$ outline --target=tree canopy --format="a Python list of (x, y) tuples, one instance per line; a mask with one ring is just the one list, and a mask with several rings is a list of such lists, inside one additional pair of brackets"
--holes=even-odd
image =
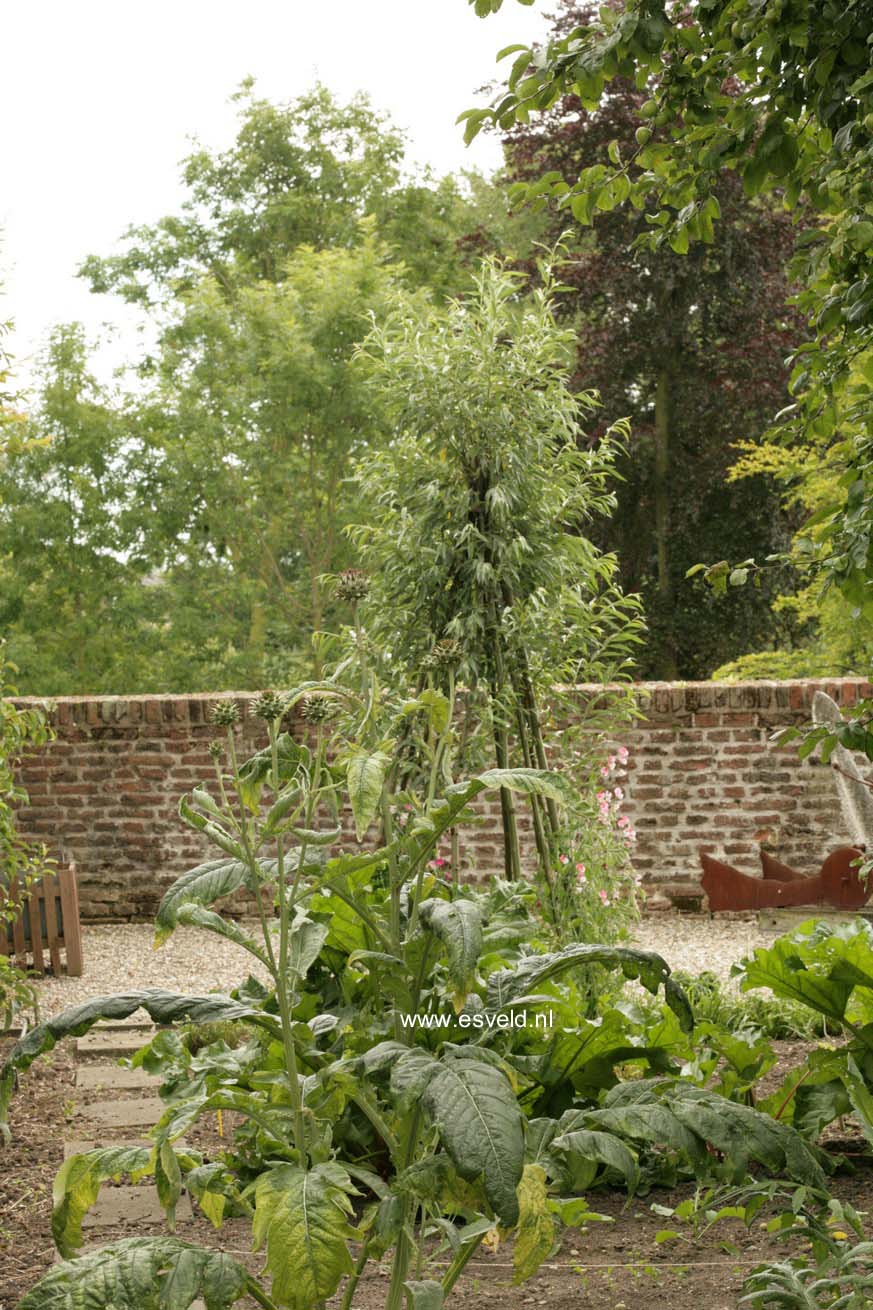
[(479, 250), (463, 239), (491, 225), (499, 208), (486, 185), (408, 173), (402, 135), (360, 95), (343, 106), (320, 86), (285, 105), (262, 100), (247, 83), (238, 94), (237, 137), (224, 151), (196, 148), (182, 166), (186, 193), (178, 213), (129, 231), (116, 254), (86, 259), (82, 271), (95, 292), (112, 293), (140, 308), (148, 342), (123, 383), (109, 388), (97, 385), (83, 332), (75, 326), (55, 330), (40, 365), (38, 392), (25, 424), (30, 443), (0, 460), (0, 567), (3, 623), (23, 689), (47, 692), (213, 689), (285, 681), (300, 664), (310, 668), (309, 636), (330, 620), (332, 599), (323, 579), (350, 561), (343, 527), (357, 512), (350, 462), (388, 439), (379, 411), (353, 362), (354, 350), (395, 288), (440, 299), (467, 286)]
[[(632, 207), (596, 211), (589, 226), (580, 226), (566, 210), (547, 209), (548, 231), (567, 247), (559, 272), (566, 291), (557, 301), (559, 314), (577, 329), (577, 360), (572, 385), (599, 391), (605, 416), (631, 418), (629, 448), (618, 462), (617, 509), (599, 528), (599, 539), (617, 552), (624, 586), (643, 595), (650, 630), (638, 665), (642, 677), (707, 677), (715, 666), (791, 631), (790, 616), (771, 612), (775, 580), (716, 605), (683, 582), (688, 568), (700, 559), (774, 553), (788, 546), (793, 515), (781, 506), (779, 489), (767, 468), (741, 480), (728, 478), (737, 442), (757, 437), (784, 401), (788, 373), (784, 357), (805, 338), (802, 316), (786, 304), (791, 290), (785, 269), (793, 244), (792, 221), (777, 198), (747, 198), (735, 173), (725, 170), (715, 184), (722, 215), (709, 244), (697, 242), (684, 257), (665, 246), (642, 248), (637, 239), (647, 230), (644, 215)], [(648, 91), (618, 77), (595, 112), (586, 109), (577, 95), (565, 94), (547, 111), (505, 133), (506, 176), (510, 184), (536, 184), (544, 174), (557, 173), (569, 184), (610, 150), (632, 157)], [(593, 11), (565, 0), (555, 25), (558, 33), (575, 30)]]
[[(649, 92), (632, 156), (611, 148), (570, 182), (553, 172), (518, 190), (534, 201), (550, 197), (585, 225), (599, 212), (629, 204), (642, 215), (647, 228), (637, 238), (641, 247), (687, 253), (694, 242), (713, 243), (721, 211), (717, 188), (724, 169), (735, 171), (749, 197), (778, 192), (789, 210), (817, 216), (800, 234), (793, 272), (800, 286), (797, 303), (808, 319), (811, 338), (796, 350), (790, 384), (794, 400), (778, 418), (783, 437), (812, 433), (837, 474), (838, 496), (820, 511), (817, 533), (809, 538), (809, 555), (866, 618), (873, 617), (870, 478), (873, 302), (873, 170), (873, 55), (870, 5), (864, 0), (703, 0), (693, 6), (664, 4), (664, 0), (619, 0), (600, 9), (594, 20), (556, 36), (541, 52), (510, 46), (513, 62), (504, 92), (491, 106), (466, 113), (468, 138), (490, 120), (506, 130), (553, 106), (570, 92), (592, 111), (609, 99), (619, 78)], [(503, 0), (470, 0), (479, 15), (497, 11)]]

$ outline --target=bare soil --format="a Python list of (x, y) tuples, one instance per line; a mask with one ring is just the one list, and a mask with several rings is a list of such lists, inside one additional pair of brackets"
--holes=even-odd
[[(480, 1253), (457, 1286), (455, 1302), (470, 1310), (524, 1310), (546, 1305), (551, 1310), (723, 1310), (734, 1310), (745, 1275), (760, 1261), (786, 1253), (758, 1224), (750, 1232), (737, 1222), (727, 1222), (701, 1240), (657, 1244), (656, 1234), (672, 1223), (651, 1212), (651, 1204), (674, 1206), (692, 1190), (685, 1186), (672, 1192), (658, 1191), (629, 1202), (621, 1192), (593, 1192), (588, 1199), (592, 1209), (608, 1217), (609, 1223), (591, 1223), (585, 1231), (567, 1231), (560, 1249), (532, 1281), (519, 1287), (512, 1286), (512, 1245)], [(63, 1159), (63, 1139), (76, 1136), (76, 1107), (99, 1093), (82, 1093), (74, 1088), (75, 1061), (71, 1049), (61, 1047), (22, 1076), (10, 1113), (12, 1143), (0, 1149), (0, 1310), (11, 1310), (56, 1258), (50, 1232), (52, 1179)], [(873, 1166), (863, 1155), (863, 1141), (849, 1123), (842, 1126), (838, 1147), (854, 1156), (856, 1170), (833, 1179), (834, 1193), (864, 1211), (873, 1195)], [(228, 1251), (257, 1271), (262, 1257), (251, 1254), (250, 1227), (245, 1221), (232, 1221), (217, 1232), (202, 1218), (179, 1229), (180, 1236)], [(388, 1274), (387, 1265), (362, 1280), (354, 1300), (354, 1310), (383, 1310)], [(809, 1045), (781, 1042), (779, 1074), (802, 1061)], [(213, 1126), (205, 1124), (188, 1139), (204, 1152), (219, 1145)], [(99, 1242), (132, 1235), (129, 1227), (99, 1229)], [(163, 1228), (137, 1225), (137, 1235), (162, 1233)]]

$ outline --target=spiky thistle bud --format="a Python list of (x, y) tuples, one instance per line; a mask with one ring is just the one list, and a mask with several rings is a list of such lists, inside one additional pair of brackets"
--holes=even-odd
[(282, 717), (285, 711), (285, 699), (277, 693), (272, 691), (263, 691), (252, 700), (250, 708), (251, 713), (254, 717), (271, 722)]
[(212, 709), (211, 716), (211, 721), (217, 725), (225, 727), (230, 727), (238, 722), (240, 715), (238, 706), (234, 701), (226, 700), (218, 702)]
[(370, 580), (368, 575), (365, 571), (355, 568), (350, 568), (342, 571), (338, 576), (335, 588), (338, 599), (351, 603), (356, 603), (366, 598), (370, 592)]
[(208, 750), (211, 758), (217, 762), (222, 758), (224, 751), (224, 743), (217, 739), (210, 741), (208, 746)]
[(461, 657), (461, 647), (459, 642), (452, 638), (445, 638), (435, 643), (431, 651), (424, 658), (422, 662), (426, 668), (453, 668), (459, 664)]
[(302, 700), (300, 708), (301, 717), (309, 724), (320, 724), (331, 718), (336, 710), (336, 703), (325, 695), (317, 693), (311, 693)]

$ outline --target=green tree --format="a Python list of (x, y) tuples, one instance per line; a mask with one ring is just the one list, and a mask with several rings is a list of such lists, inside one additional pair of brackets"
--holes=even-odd
[[(590, 227), (580, 227), (565, 210), (543, 209), (553, 241), (563, 233), (567, 254), (559, 273), (565, 290), (558, 303), (561, 316), (576, 325), (578, 337), (573, 387), (598, 390), (606, 416), (628, 416), (632, 427), (627, 451), (618, 461), (617, 512), (604, 522), (597, 539), (617, 552), (624, 588), (641, 591), (649, 632), (638, 664), (643, 678), (707, 677), (717, 664), (791, 630), (788, 615), (771, 611), (777, 580), (721, 602), (701, 604), (699, 594), (683, 582), (687, 569), (702, 558), (772, 553), (787, 548), (792, 515), (780, 503), (779, 488), (765, 470), (740, 480), (727, 479), (738, 439), (757, 437), (784, 401), (788, 372), (783, 359), (804, 337), (802, 319), (786, 305), (791, 290), (784, 271), (793, 243), (792, 221), (777, 200), (746, 197), (735, 174), (726, 171), (716, 184), (722, 215), (711, 244), (697, 243), (684, 258), (666, 247), (642, 250), (635, 241), (647, 225), (634, 207), (594, 213)], [(612, 151), (632, 157), (646, 92), (617, 77), (596, 112), (588, 112), (575, 95), (563, 96), (548, 112), (504, 135), (507, 181), (534, 183), (551, 171), (571, 186), (585, 167)], [(564, 0), (553, 31), (575, 30), (593, 11)]]
[[(589, 538), (590, 524), (615, 506), (612, 482), (616, 450), (627, 429), (621, 424), (592, 450), (579, 447), (580, 423), (596, 406), (590, 393), (572, 394), (566, 385), (575, 333), (554, 322), (554, 284), (544, 267), (541, 286), (525, 299), (519, 296), (524, 276), (486, 262), (468, 298), (422, 314), (420, 305), (400, 297), (392, 316), (369, 336), (362, 353), (393, 430), (392, 442), (359, 463), (358, 482), (368, 516), (350, 531), (373, 581), (373, 632), (415, 680), (419, 669), (436, 664), (443, 684), (449, 668), (470, 694), (469, 715), (486, 729), (497, 765), (545, 766), (543, 699), (554, 697), (556, 684), (617, 680), (626, 676), (640, 628), (637, 599), (620, 593), (615, 556), (599, 552)], [(558, 832), (554, 809), (534, 801), (534, 826), (541, 862), (548, 869)], [(506, 875), (520, 872), (516, 822), (511, 794), (501, 790)]]
[(164, 678), (173, 686), (216, 686), (232, 678), (250, 685), (287, 678), (295, 650), (303, 659), (308, 635), (326, 626), (330, 597), (322, 577), (349, 562), (349, 548), (341, 530), (355, 506), (347, 485), (353, 455), (383, 440), (383, 428), (350, 357), (366, 331), (372, 314), (380, 314), (395, 278), (381, 245), (369, 237), (353, 250), (300, 248), (286, 260), (282, 281), (243, 286), (229, 301), (214, 280), (204, 278), (186, 299), (184, 311), (163, 342), (142, 422), (157, 453), (150, 498), (155, 507), (156, 550), (163, 546), (157, 585), (164, 596), (170, 624), (170, 651)]
[(241, 285), (284, 280), (287, 260), (300, 247), (349, 249), (359, 246), (367, 229), (360, 221), (369, 216), (395, 263), (402, 264), (412, 285), (432, 285), (443, 291), (456, 290), (464, 278), (456, 246), (470, 224), (471, 203), (463, 185), (451, 177), (438, 180), (427, 172), (411, 177), (404, 166), (405, 144), (402, 134), (360, 93), (344, 106), (321, 84), (290, 102), (278, 105), (255, 95), (253, 81), (247, 80), (233, 98), (239, 106), (237, 135), (229, 149), (213, 152), (200, 146), (182, 164), (186, 195), (178, 212), (152, 225), (130, 228), (121, 254), (85, 259), (81, 271), (95, 292), (113, 292), (129, 302), (150, 308), (167, 307), (194, 290), (205, 275), (228, 297)]
[[(402, 136), (360, 96), (341, 106), (322, 86), (283, 106), (258, 98), (249, 83), (238, 93), (239, 125), (234, 142), (224, 151), (195, 150), (183, 165), (186, 194), (178, 213), (129, 232), (117, 256), (87, 259), (82, 270), (95, 292), (112, 292), (141, 309), (151, 347), (132, 366), (135, 382), (126, 393), (98, 395), (77, 329), (57, 333), (46, 363), (43, 390), (27, 431), (50, 441), (46, 449), (5, 467), (10, 496), (1, 524), (9, 583), (3, 598), (23, 688), (36, 692), (205, 689), (282, 682), (309, 659), (309, 635), (330, 621), (330, 598), (320, 580), (350, 560), (342, 525), (358, 514), (348, 476), (351, 458), (388, 439), (381, 419), (349, 361), (394, 286), (429, 287), (438, 298), (463, 288), (478, 250), (460, 237), (492, 222), (496, 208), (485, 182), (405, 176)], [(64, 495), (71, 471), (88, 483)], [(43, 520), (42, 483), (48, 487), (52, 515)]]
[(0, 456), (0, 628), (6, 633), (9, 657), (20, 667), (22, 687), (52, 695), (80, 691), (120, 691), (148, 680), (150, 663), (157, 645), (156, 611), (143, 584), (150, 563), (144, 549), (147, 506), (140, 506), (127, 474), (135, 448), (118, 413), (88, 370), (86, 341), (80, 328), (63, 326), (53, 332), (41, 363), (44, 384), (32, 413), (17, 424), (17, 437)]
[[(516, 46), (508, 86), (499, 103), (467, 114), (468, 136), (490, 120), (506, 128), (552, 106), (569, 91), (594, 111), (618, 76), (650, 89), (633, 161), (613, 152), (585, 169), (573, 185), (546, 175), (527, 194), (553, 197), (582, 223), (625, 202), (646, 213), (649, 230), (638, 239), (649, 250), (665, 245), (684, 255), (693, 241), (712, 242), (720, 211), (716, 188), (724, 168), (737, 172), (749, 196), (782, 190), (789, 208), (802, 204), (821, 221), (803, 233), (793, 269), (801, 288), (797, 303), (808, 316), (812, 338), (798, 350), (791, 381), (794, 402), (780, 422), (783, 436), (817, 436), (840, 484), (837, 498), (822, 512), (821, 531), (810, 538), (810, 557), (838, 585), (858, 613), (873, 619), (873, 496), (871, 490), (873, 335), (873, 46), (869, 41), (873, 16), (868, 0), (706, 0), (694, 6), (666, 6), (663, 0), (623, 0), (600, 9), (596, 20), (552, 40), (534, 64), (530, 52)], [(499, 9), (502, 0), (470, 0), (481, 15)]]

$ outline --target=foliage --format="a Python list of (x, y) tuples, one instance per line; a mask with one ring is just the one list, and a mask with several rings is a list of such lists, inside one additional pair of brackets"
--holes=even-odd
[[(0, 1031), (11, 1028), (14, 1023), (29, 1014), (38, 1017), (39, 1010), (37, 991), (25, 972), (14, 965), (7, 955), (0, 953)], [(0, 919), (0, 932), (6, 933), (7, 927), (5, 920)]]
[(287, 260), (300, 248), (347, 250), (362, 243), (362, 219), (370, 219), (394, 253), (398, 264), (409, 268), (412, 285), (452, 285), (457, 276), (454, 246), (464, 202), (458, 186), (449, 178), (434, 187), (431, 177), (406, 180), (403, 134), (360, 93), (343, 105), (321, 83), (288, 103), (273, 103), (257, 95), (252, 79), (245, 80), (233, 98), (239, 107), (237, 137), (227, 150), (212, 152), (200, 145), (183, 161), (182, 176), (186, 191), (179, 213), (163, 218), (155, 226), (129, 228), (122, 254), (85, 259), (81, 272), (97, 293), (115, 292), (134, 305), (165, 306), (195, 291), (205, 276), (213, 278), (228, 297), (240, 286), (283, 281)]
[(270, 1302), (257, 1296), (258, 1288), (243, 1266), (225, 1254), (209, 1251), (171, 1237), (134, 1238), (120, 1240), (80, 1255), (77, 1259), (56, 1264), (22, 1300), (19, 1310), (71, 1310), (82, 1305), (117, 1306), (121, 1310), (187, 1310), (198, 1296), (202, 1296), (208, 1310), (227, 1310), (246, 1294), (255, 1295), (261, 1305), (270, 1306)]
[(236, 139), (223, 151), (196, 147), (183, 165), (184, 195), (178, 212), (128, 232), (117, 255), (87, 258), (81, 271), (95, 292), (116, 294), (139, 311), (145, 346), (113, 387), (97, 386), (81, 328), (56, 329), (41, 362), (36, 400), (0, 456), (0, 618), (28, 693), (175, 691), (291, 683), (312, 671), (311, 634), (347, 616), (322, 580), (351, 562), (342, 527), (363, 512), (348, 478), (353, 460), (389, 440), (385, 424), (351, 361), (354, 348), (395, 290), (429, 288), (437, 298), (464, 290), (479, 249), (461, 238), (499, 225), (495, 198), (487, 184), (409, 175), (401, 134), (361, 96), (343, 105), (320, 86), (285, 105), (269, 103), (247, 83), (239, 93)]
[[(572, 811), (573, 828), (557, 834), (557, 851), (548, 869), (538, 868), (533, 879), (537, 890), (537, 911), (559, 942), (622, 940), (639, 915), (639, 903), (643, 899), (642, 876), (634, 872), (630, 856), (637, 835), (628, 814), (622, 812), (627, 748), (621, 745), (602, 762), (595, 757), (587, 777), (583, 771), (586, 761), (574, 755), (572, 772), (577, 781), (577, 792)], [(601, 970), (586, 971), (587, 1006), (594, 1010), (602, 1008), (614, 982)]]
[(778, 938), (771, 947), (759, 949), (734, 970), (744, 990), (765, 986), (775, 995), (801, 1004), (850, 1035), (842, 1045), (824, 1044), (809, 1057), (802, 1071), (792, 1071), (767, 1103), (772, 1110), (812, 1137), (835, 1118), (854, 1110), (869, 1141), (873, 1139), (873, 932), (866, 920), (858, 919), (835, 925), (810, 919), (795, 933)]
[[(553, 321), (555, 283), (544, 265), (541, 287), (520, 303), (521, 277), (494, 262), (485, 262), (467, 299), (424, 314), (416, 302), (400, 298), (385, 325), (374, 328), (359, 353), (395, 434), (390, 446), (360, 462), (356, 479), (369, 515), (349, 531), (372, 580), (372, 630), (379, 647), (414, 680), (417, 670), (431, 666), (434, 687), (451, 698), (455, 679), (465, 687), (461, 756), (488, 749), (502, 769), (511, 766), (511, 750), (525, 767), (546, 765), (545, 728), (564, 716), (558, 687), (625, 677), (640, 631), (637, 599), (623, 595), (616, 582), (616, 560), (596, 549), (587, 535), (590, 523), (614, 507), (611, 485), (617, 446), (627, 430), (621, 425), (589, 451), (579, 447), (579, 422), (595, 405), (591, 395), (572, 396), (567, 387), (567, 358), (574, 334)], [(536, 848), (546, 877), (557, 854), (558, 827), (553, 806), (533, 802)], [(501, 795), (506, 876), (516, 877), (520, 867), (514, 806), (506, 790)], [(561, 752), (569, 760), (572, 734), (564, 731)]]
[(639, 129), (634, 156), (615, 155), (585, 168), (573, 186), (549, 174), (527, 189), (527, 196), (552, 195), (582, 223), (589, 223), (597, 209), (610, 210), (628, 201), (648, 222), (638, 241), (645, 250), (665, 245), (684, 255), (697, 240), (710, 245), (720, 213), (716, 185), (725, 168), (736, 172), (750, 197), (782, 192), (787, 207), (802, 205), (819, 221), (800, 235), (792, 271), (800, 286), (797, 305), (808, 317), (812, 338), (796, 351), (790, 386), (794, 401), (780, 421), (785, 435), (814, 435), (840, 485), (836, 498), (819, 513), (820, 540), (809, 539), (809, 554), (865, 619), (873, 615), (870, 593), (870, 336), (873, 308), (869, 266), (873, 235), (870, 157), (873, 98), (867, 5), (793, 0), (761, 6), (757, 0), (713, 0), (668, 12), (661, 0), (626, 0), (600, 9), (596, 22), (562, 35), (537, 56), (519, 46), (509, 48), (514, 57), (506, 94), (493, 106), (466, 113), (468, 138), (490, 120), (506, 128), (554, 105), (562, 94), (575, 93), (587, 108), (596, 109), (618, 76), (652, 92), (640, 109), (648, 123)]
[[(774, 612), (790, 616), (790, 630), (774, 636), (774, 641), (790, 638), (790, 644), (742, 657), (714, 671), (715, 679), (829, 677), (864, 675), (873, 655), (873, 630), (847, 597), (834, 587), (823, 589), (811, 568), (810, 542), (825, 546), (824, 526), (817, 516), (839, 496), (839, 474), (831, 465), (827, 441), (809, 432), (787, 445), (775, 436), (761, 443), (738, 442), (740, 454), (729, 475), (732, 484), (750, 478), (771, 477), (781, 484), (787, 514), (802, 521), (790, 554), (793, 589), (782, 592), (773, 603)], [(766, 566), (751, 573), (753, 578), (766, 581)]]
[[(804, 338), (802, 318), (786, 304), (790, 289), (784, 270), (793, 243), (792, 222), (777, 198), (747, 198), (736, 175), (724, 170), (713, 184), (722, 214), (710, 244), (696, 243), (684, 258), (665, 245), (649, 251), (635, 242), (645, 224), (633, 207), (595, 210), (588, 227), (574, 224), (568, 209), (542, 210), (552, 240), (562, 235), (567, 253), (559, 271), (564, 290), (558, 301), (559, 314), (578, 331), (572, 386), (598, 390), (606, 414), (629, 416), (631, 441), (618, 459), (617, 512), (596, 529), (595, 539), (617, 551), (623, 586), (641, 591), (650, 632), (639, 662), (643, 678), (705, 677), (728, 656), (763, 644), (772, 634), (784, 641), (791, 633), (790, 613), (770, 611), (775, 579), (768, 577), (764, 586), (730, 598), (729, 609), (698, 597), (682, 583), (688, 566), (715, 553), (764, 555), (786, 548), (791, 520), (780, 510), (778, 490), (767, 470), (739, 481), (728, 476), (738, 438), (755, 439), (783, 403), (788, 373), (783, 359)], [(639, 111), (653, 89), (617, 76), (594, 111), (573, 94), (562, 95), (550, 109), (503, 135), (507, 183), (536, 185), (545, 174), (571, 188), (581, 173), (611, 152), (628, 161), (628, 178), (640, 175), (635, 134), (647, 123)], [(555, 40), (595, 20), (594, 7), (564, 0), (551, 32)]]
[[(398, 1310), (412, 1292), (440, 1306), (485, 1234), (497, 1224), (517, 1232), (516, 1279), (530, 1276), (549, 1252), (562, 1222), (581, 1222), (591, 1214), (578, 1192), (618, 1176), (635, 1189), (642, 1171), (738, 1172), (754, 1159), (818, 1186), (823, 1179), (819, 1157), (793, 1130), (713, 1092), (675, 1084), (673, 1052), (687, 1050), (693, 1021), (686, 997), (659, 956), (627, 947), (578, 943), (553, 953), (538, 950), (527, 890), (502, 883), (482, 893), (439, 879), (431, 855), (443, 835), (466, 819), (474, 796), (504, 787), (563, 803), (571, 793), (562, 774), (530, 769), (488, 770), (459, 783), (445, 778), (439, 745), (423, 761), (417, 783), (395, 792), (395, 778), (410, 766), (397, 747), (410, 716), (429, 721), (446, 747), (453, 722), (437, 699), (423, 695), (413, 709), (378, 678), (362, 631), (359, 657), (322, 682), (304, 684), (286, 696), (263, 692), (253, 707), (267, 727), (268, 745), (245, 762), (238, 759), (233, 701), (216, 707), (225, 738), (212, 746), (216, 775), (181, 800), (180, 816), (218, 848), (219, 857), (182, 876), (165, 895), (156, 924), (159, 943), (182, 922), (232, 939), (268, 969), (269, 989), (249, 978), (232, 996), (181, 997), (155, 989), (95, 999), (39, 1025), (15, 1045), (1, 1074), (4, 1105), (18, 1072), (64, 1037), (144, 1008), (163, 1028), (134, 1061), (161, 1074), (164, 1109), (149, 1149), (83, 1153), (67, 1160), (55, 1187), (54, 1232), (63, 1254), (76, 1249), (82, 1217), (106, 1177), (152, 1175), (169, 1216), (184, 1183), (212, 1223), (246, 1215), (266, 1253), (266, 1284), (249, 1282), (244, 1289), (265, 1307), (321, 1306), (342, 1284), (347, 1306), (368, 1259), (392, 1252), (387, 1310)], [(55, 1268), (45, 1286), (62, 1306), (88, 1294), (98, 1306), (143, 1304), (125, 1269), (134, 1249), (112, 1247), (105, 1266), (95, 1255)], [(666, 999), (657, 1019), (614, 1007), (593, 1020), (581, 1019), (576, 976), (593, 965), (618, 971)], [(207, 1277), (209, 1254), (184, 1256), (190, 1268), (176, 1290), (179, 1247), (140, 1247), (143, 1269), (166, 1272), (161, 1305), (173, 1310)], [(234, 1110), (237, 1125), (219, 1158), (207, 1162), (177, 1145), (199, 1117)], [(259, 904), (260, 934), (254, 935), (215, 908), (230, 889), (244, 885)], [(363, 831), (376, 816), (376, 846), (337, 850), (336, 814), (347, 803)], [(449, 1254), (448, 1269), (436, 1279), (413, 1256), (431, 1234)], [(313, 734), (305, 744), (282, 732), (283, 715), (301, 701)], [(215, 1305), (239, 1295), (233, 1266), (216, 1275)], [(204, 1026), (204, 1045), (174, 1030), (180, 1020)], [(362, 1192), (367, 1196), (361, 1220), (353, 1226), (349, 1198)], [(732, 1165), (709, 1151), (732, 1149), (743, 1146)], [(626, 1068), (651, 1076), (621, 1083)]]
[[(368, 1258), (393, 1252), (386, 1306), (399, 1310), (410, 1290), (414, 1249), (433, 1233), (453, 1252), (442, 1278), (423, 1280), (432, 1304), (440, 1305), (483, 1236), (497, 1223), (520, 1230), (519, 1278), (535, 1272), (559, 1218), (578, 1222), (588, 1207), (562, 1208), (557, 1184), (526, 1170), (529, 1107), (541, 1116), (562, 1087), (594, 1104), (601, 1088), (615, 1084), (619, 1062), (664, 1069), (669, 1045), (692, 1025), (687, 1003), (660, 956), (623, 947), (579, 945), (545, 955), (522, 944), (537, 931), (520, 893), (504, 885), (480, 894), (436, 879), (430, 857), (443, 834), (464, 820), (476, 795), (503, 787), (562, 803), (569, 792), (562, 775), (534, 769), (488, 770), (459, 783), (442, 777), (440, 750), (432, 752), (421, 789), (391, 790), (400, 764), (396, 742), (411, 713), (431, 721), (445, 744), (452, 720), (431, 697), (413, 708), (378, 680), (363, 641), (361, 658), (324, 681), (304, 684), (286, 696), (263, 692), (252, 708), (266, 724), (268, 744), (245, 762), (238, 759), (233, 702), (216, 708), (225, 738), (214, 743), (215, 776), (180, 801), (180, 816), (216, 846), (221, 856), (182, 876), (164, 897), (156, 924), (159, 943), (182, 922), (231, 938), (268, 969), (270, 989), (248, 980), (231, 996), (182, 997), (156, 989), (93, 999), (40, 1025), (15, 1044), (3, 1068), (0, 1096), (6, 1106), (17, 1074), (66, 1035), (83, 1034), (102, 1017), (121, 1018), (142, 1007), (163, 1028), (136, 1061), (161, 1072), (165, 1107), (149, 1149), (86, 1152), (66, 1160), (54, 1193), (54, 1232), (60, 1251), (69, 1255), (81, 1240), (81, 1219), (107, 1177), (152, 1175), (170, 1217), (184, 1181), (213, 1224), (234, 1213), (251, 1218), (256, 1246), (266, 1245), (266, 1286), (249, 1281), (244, 1289), (262, 1305), (313, 1309), (343, 1285), (347, 1305)], [(241, 1294), (234, 1264), (213, 1273), (208, 1252), (151, 1242), (58, 1266), (44, 1285), (60, 1306), (86, 1295), (97, 1305), (146, 1305), (128, 1263), (157, 1280), (165, 1310), (187, 1305), (198, 1287), (220, 1307)], [(663, 1042), (629, 1023), (566, 1022), (578, 1013), (572, 975), (593, 963), (620, 971), (666, 999)], [(201, 1115), (235, 1110), (239, 1124), (220, 1159), (206, 1163), (177, 1144)], [(259, 905), (260, 934), (255, 936), (214, 908), (230, 889), (244, 885)], [(362, 833), (376, 816), (380, 831), (375, 847), (338, 850), (334, 815), (348, 803)], [(620, 1155), (594, 1134), (572, 1145), (579, 1176)], [(308, 744), (282, 732), (282, 717), (301, 701), (313, 730)], [(520, 1025), (517, 1018), (549, 1008), (562, 1012), (560, 1042), (542, 1025)], [(182, 1039), (172, 1026), (182, 1021), (211, 1027), (205, 1046)], [(363, 1190), (372, 1198), (354, 1227), (349, 1198)], [(352, 1239), (363, 1244), (357, 1262), (349, 1254)]]
[[(739, 1220), (749, 1229), (757, 1221), (779, 1240), (802, 1241), (805, 1252), (782, 1261), (762, 1263), (747, 1276), (739, 1304), (752, 1306), (756, 1310), (810, 1310), (840, 1306), (858, 1310), (869, 1302), (871, 1244), (864, 1240), (863, 1218), (853, 1207), (819, 1190), (777, 1178), (748, 1180), (737, 1186), (709, 1185), (674, 1208), (658, 1205), (651, 1207), (659, 1214), (689, 1225), (697, 1238), (727, 1220)], [(663, 1229), (657, 1236), (657, 1241), (689, 1240), (677, 1229)], [(723, 1241), (722, 1246), (730, 1253), (737, 1251), (731, 1242)], [(772, 1216), (762, 1221), (762, 1213)]]
[(688, 996), (698, 1024), (711, 1023), (731, 1032), (755, 1030), (769, 1040), (806, 1039), (839, 1035), (840, 1026), (798, 1002), (768, 994), (743, 994), (724, 987), (716, 975), (706, 971), (694, 976), (677, 971), (675, 975)]
[(18, 766), (25, 755), (45, 744), (53, 735), (43, 708), (36, 706), (22, 706), (13, 700), (16, 690), (11, 681), (18, 669), (8, 660), (4, 644), (0, 641), (0, 931), (5, 933), (7, 924), (18, 915), (21, 900), (33, 879), (39, 876), (46, 866), (46, 852), (44, 847), (25, 838), (19, 830), (16, 811), (27, 803), (27, 794), (16, 776)]
[(753, 1271), (744, 1284), (744, 1295), (737, 1304), (749, 1306), (754, 1310), (773, 1310), (784, 1307), (796, 1307), (800, 1310), (829, 1310), (838, 1305), (861, 1310), (873, 1297), (873, 1242), (863, 1241), (850, 1245), (844, 1239), (831, 1242), (833, 1249), (817, 1261), (803, 1256), (763, 1265)]
[(40, 687), (59, 694), (82, 690), (117, 690), (143, 682), (155, 657), (160, 616), (156, 589), (145, 585), (151, 564), (145, 543), (152, 506), (138, 500), (128, 467), (137, 447), (123, 419), (88, 370), (88, 348), (82, 332), (75, 327), (54, 329), (40, 364), (45, 380), (37, 406), (22, 423), (23, 442), (0, 458), (0, 577), (2, 581), (0, 624), (6, 633), (9, 652), (30, 688)]

